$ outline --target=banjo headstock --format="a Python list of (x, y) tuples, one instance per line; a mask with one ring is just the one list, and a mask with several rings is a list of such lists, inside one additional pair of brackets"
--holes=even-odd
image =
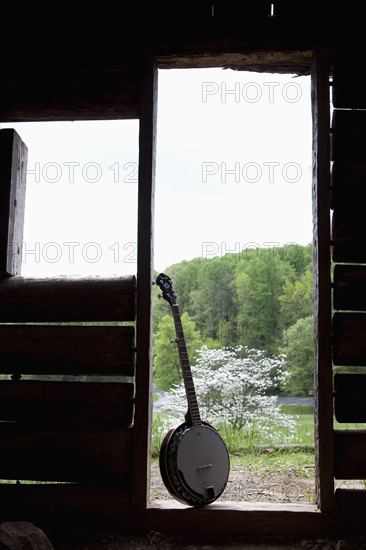
[(168, 276), (161, 272), (156, 279), (156, 283), (160, 288), (162, 292), (162, 297), (169, 302), (171, 306), (178, 304), (176, 300), (177, 296), (173, 289), (173, 285), (172, 281)]

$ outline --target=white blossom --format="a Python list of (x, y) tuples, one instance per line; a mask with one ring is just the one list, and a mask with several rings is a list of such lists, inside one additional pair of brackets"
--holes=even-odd
[[(291, 443), (294, 439), (295, 420), (290, 416), (282, 413), (275, 396), (269, 394), (285, 381), (288, 375), (285, 369), (285, 357), (281, 355), (270, 357), (263, 351), (240, 346), (233, 348), (209, 349), (205, 346), (198, 351), (196, 363), (191, 368), (200, 415), (203, 420), (217, 427), (239, 430), (243, 433), (243, 439), (250, 437), (255, 433), (260, 433), (262, 440), (274, 443), (278, 441)], [(175, 400), (162, 406), (160, 410), (165, 412), (175, 419), (182, 419), (187, 411), (187, 401), (185, 389), (183, 382), (170, 391)]]

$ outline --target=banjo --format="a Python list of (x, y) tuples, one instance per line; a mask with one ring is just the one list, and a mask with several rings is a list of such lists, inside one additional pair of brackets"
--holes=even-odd
[(226, 486), (230, 470), (230, 461), (227, 447), (217, 430), (209, 424), (201, 420), (199, 409), (194, 386), (178, 305), (176, 301), (176, 294), (173, 290), (171, 278), (162, 273), (156, 278), (156, 283), (162, 291), (162, 297), (170, 303), (174, 321), (176, 337), (173, 341), (177, 344), (188, 405), (188, 410), (185, 416), (185, 421), (178, 426), (169, 430), (161, 445), (159, 457), (159, 464), (161, 476), (168, 491), (176, 500), (191, 506), (198, 506), (207, 505), (215, 501), (223, 492)]

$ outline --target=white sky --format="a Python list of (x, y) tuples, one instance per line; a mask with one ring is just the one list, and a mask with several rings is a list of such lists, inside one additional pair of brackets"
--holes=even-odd
[[(249, 73), (219, 69), (159, 71), (158, 138), (155, 207), (155, 268), (161, 272), (174, 263), (198, 257), (207, 258), (256, 246), (276, 246), (290, 243), (307, 244), (312, 241), (311, 186), (311, 121), (310, 78), (287, 75)], [(28, 165), (22, 275), (29, 276), (136, 274), (138, 129), (138, 120), (124, 121), (0, 124), (2, 128), (14, 127), (28, 146)]]

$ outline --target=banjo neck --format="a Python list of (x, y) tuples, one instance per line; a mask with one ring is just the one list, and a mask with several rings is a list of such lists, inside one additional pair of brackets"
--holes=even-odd
[(186, 420), (191, 422), (194, 425), (202, 424), (195, 389), (185, 341), (184, 333), (180, 316), (179, 307), (176, 303), (171, 305), (175, 328), (176, 336), (175, 342), (177, 343), (180, 362), (188, 405), (188, 412), (186, 418)]

